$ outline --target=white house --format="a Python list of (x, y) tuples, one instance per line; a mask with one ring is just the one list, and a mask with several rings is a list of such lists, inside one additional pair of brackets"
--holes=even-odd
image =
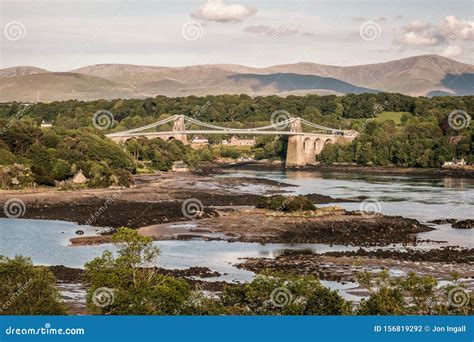
[(43, 120), (41, 124), (40, 125), (41, 128), (51, 128), (52, 126), (52, 122), (48, 122)]

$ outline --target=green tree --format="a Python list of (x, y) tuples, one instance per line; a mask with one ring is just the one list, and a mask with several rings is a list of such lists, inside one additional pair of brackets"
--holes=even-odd
[(19, 256), (12, 259), (0, 255), (0, 314), (5, 315), (60, 315), (65, 314), (65, 310), (60, 300), (59, 292), (56, 285), (56, 280), (50, 271), (43, 267), (33, 266), (30, 259)]
[(270, 314), (297, 315), (309, 314), (313, 315), (336, 314), (344, 314), (350, 312), (350, 307), (348, 303), (334, 291), (324, 288), (316, 277), (309, 275), (302, 276), (266, 271), (255, 277), (253, 281), (242, 286), (237, 287), (233, 286), (226, 288), (222, 296), (222, 303), (228, 312), (235, 312), (241, 314), (247, 314), (266, 315)]
[(104, 252), (102, 256), (95, 259), (85, 265), (85, 279), (90, 287), (87, 293), (87, 301), (89, 310), (93, 313), (121, 315), (134, 315), (179, 314), (183, 312), (191, 293), (189, 286), (186, 281), (159, 274), (155, 269), (156, 259), (159, 254), (158, 248), (154, 247), (150, 238), (138, 235), (137, 231), (121, 227), (113, 237), (113, 242), (118, 246), (117, 257), (109, 251)]

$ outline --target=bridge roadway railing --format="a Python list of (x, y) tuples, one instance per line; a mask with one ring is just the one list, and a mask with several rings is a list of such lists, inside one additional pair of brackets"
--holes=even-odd
[(312, 133), (302, 132), (280, 131), (263, 131), (247, 130), (241, 129), (243, 130), (224, 130), (220, 131), (214, 130), (193, 130), (177, 131), (155, 132), (144, 132), (132, 133), (134, 132), (126, 133), (116, 133), (105, 135), (108, 137), (119, 137), (148, 136), (170, 135), (181, 134), (235, 134), (262, 135), (286, 135), (293, 136), (297, 135), (306, 136), (332, 136), (330, 137), (339, 136), (352, 136), (351, 134), (339, 135), (332, 133)]
[[(289, 118), (283, 121), (262, 127), (250, 128), (229, 128), (215, 125), (199, 121), (199, 120), (181, 115), (175, 115), (170, 117), (148, 125), (141, 127), (120, 132), (105, 135), (110, 138), (140, 136), (146, 136), (180, 134), (246, 134), (253, 135), (257, 134), (268, 135), (322, 135), (319, 133), (310, 133), (287, 130), (289, 126), (297, 120), (302, 124), (321, 131), (330, 132), (328, 135), (350, 136), (357, 135), (350, 131), (339, 130), (322, 126), (300, 118)], [(156, 128), (179, 119), (182, 119), (190, 123), (207, 129), (193, 130), (177, 130), (161, 132), (160, 131), (150, 132), (145, 131)]]

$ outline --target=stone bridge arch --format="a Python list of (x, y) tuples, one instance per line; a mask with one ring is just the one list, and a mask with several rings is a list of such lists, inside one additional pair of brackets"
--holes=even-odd
[(325, 145), (336, 143), (344, 143), (352, 141), (356, 136), (340, 136), (329, 134), (304, 134), (300, 135), (291, 136), (289, 140), (286, 161), (286, 165), (291, 167), (298, 166), (304, 166), (310, 164), (315, 164), (317, 155), (321, 153)]
[(314, 151), (315, 155), (319, 155), (324, 147), (324, 144), (322, 139), (320, 138), (315, 138), (314, 141)]

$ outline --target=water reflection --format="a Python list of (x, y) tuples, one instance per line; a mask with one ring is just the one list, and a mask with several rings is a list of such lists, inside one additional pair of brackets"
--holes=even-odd
[(446, 177), (448, 178), (444, 178), (444, 186), (445, 188), (460, 189), (464, 189), (464, 187), (468, 185), (465, 179), (461, 178), (454, 178)]
[[(316, 193), (339, 198), (366, 196), (379, 202), (383, 214), (415, 218), (423, 222), (451, 217), (458, 219), (472, 219), (474, 199), (474, 184), (472, 179), (432, 179), (423, 177), (325, 173), (317, 173), (305, 171), (284, 171), (266, 172), (247, 171), (224, 175), (235, 177), (261, 177), (295, 185), (298, 187), (288, 187), (283, 190), (298, 194)], [(159, 241), (154, 243), (161, 249), (162, 254), (159, 260), (160, 266), (167, 268), (186, 268), (194, 266), (208, 267), (223, 274), (218, 280), (250, 280), (254, 273), (238, 269), (233, 265), (249, 257), (265, 257), (274, 258), (295, 249), (305, 252), (319, 252), (352, 250), (357, 249), (340, 246), (330, 246), (318, 244), (268, 244), (263, 246), (256, 243), (229, 243), (222, 241)], [(13, 256), (22, 255), (31, 257), (35, 263), (49, 265), (60, 264), (71, 267), (81, 267), (107, 249), (114, 251), (114, 246), (110, 245), (71, 247), (68, 240), (74, 236), (78, 226), (73, 223), (54, 221), (11, 219), (0, 219), (0, 255)], [(418, 239), (445, 241), (441, 244), (421, 244), (414, 248), (437, 248), (443, 245), (456, 245), (474, 248), (474, 229), (454, 229), (449, 225), (433, 225), (436, 230), (418, 235)], [(351, 202), (335, 204), (350, 210), (358, 210), (361, 204)], [(97, 228), (81, 226), (86, 236), (96, 234)], [(263, 193), (263, 185), (257, 187), (250, 185), (247, 190), (257, 193)]]
[[(223, 176), (240, 177), (260, 177), (291, 184), (298, 187), (288, 187), (283, 190), (296, 194), (305, 194), (316, 193), (330, 196), (336, 198), (349, 198), (365, 196), (380, 203), (381, 213), (388, 215), (397, 215), (416, 219), (424, 223), (437, 219), (453, 218), (458, 219), (473, 219), (474, 200), (474, 179), (458, 178), (435, 178), (415, 176), (370, 175), (364, 174), (281, 170), (283, 171), (242, 171), (230, 173)], [(425, 239), (433, 239), (439, 241), (446, 241), (443, 245), (456, 245), (474, 248), (474, 229), (455, 229), (450, 226), (433, 225), (437, 230), (419, 235)], [(359, 210), (360, 203), (336, 203), (349, 210)]]
[[(75, 231), (79, 228), (84, 231), (86, 236), (96, 234), (96, 228), (66, 222), (41, 220), (9, 219), (0, 218), (0, 255), (12, 257), (19, 255), (31, 257), (35, 264), (52, 265), (64, 265), (70, 267), (82, 268), (85, 263), (102, 254), (105, 250), (116, 251), (115, 247), (109, 244), (90, 246), (70, 246), (69, 239), (75, 236)], [(242, 258), (260, 257), (274, 258), (291, 250), (300, 250), (321, 253), (332, 251), (356, 250), (352, 247), (338, 246), (330, 246), (319, 244), (271, 244), (261, 245), (257, 243), (246, 243), (218, 241), (189, 240), (191, 241), (155, 241), (155, 245), (160, 248), (161, 254), (158, 262), (161, 267), (172, 269), (182, 269), (195, 266), (207, 267), (224, 275), (214, 280), (245, 281), (250, 280), (253, 276), (252, 272), (239, 269), (233, 265), (242, 262)]]

